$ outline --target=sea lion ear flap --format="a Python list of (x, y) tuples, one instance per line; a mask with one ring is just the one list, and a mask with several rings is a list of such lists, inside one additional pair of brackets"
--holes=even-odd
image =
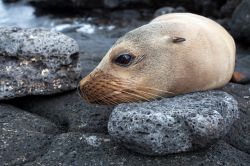
[(181, 37), (173, 37), (172, 40), (173, 43), (178, 43), (186, 41), (186, 39)]

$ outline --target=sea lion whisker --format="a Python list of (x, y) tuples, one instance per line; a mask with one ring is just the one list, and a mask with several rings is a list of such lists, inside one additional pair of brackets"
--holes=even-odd
[[(147, 90), (153, 90), (157, 91), (171, 94), (176, 94), (174, 92), (170, 92), (170, 91), (163, 90), (156, 88), (149, 87), (145, 86), (141, 87), (143, 88), (140, 88), (140, 90), (146, 89)], [(135, 84), (136, 85), (135, 81), (129, 80), (127, 80), (128, 84), (131, 85)], [(139, 90), (139, 89), (135, 89), (138, 90)]]
[[(150, 101), (148, 99), (144, 97), (139, 94), (136, 94), (125, 91), (121, 91), (122, 93), (126, 93), (126, 94), (131, 96), (138, 97), (146, 101)], [(135, 99), (136, 99), (136, 98), (135, 97)]]
[(127, 94), (125, 95), (127, 96), (120, 98), (121, 100), (121, 102), (130, 103), (136, 101), (134, 100), (138, 100), (138, 97), (135, 97), (131, 95)]
[(120, 104), (110, 98), (106, 98), (105, 96), (105, 100), (108, 101), (108, 105), (117, 105)]
[(145, 97), (151, 98), (155, 96), (153, 95), (145, 92), (145, 91), (134, 89), (133, 92), (134, 90), (137, 94), (144, 93), (144, 95), (147, 95)]
[(145, 87), (145, 85), (142, 89), (150, 90), (154, 90), (157, 91), (171, 94), (176, 94), (173, 92), (168, 91), (155, 88), (149, 87)]
[(153, 93), (147, 92), (143, 90), (137, 90), (137, 89), (135, 90), (146, 94), (150, 96), (151, 97), (158, 97), (162, 99), (165, 98), (161, 96)]
[(105, 99), (107, 105), (112, 105), (115, 103), (113, 102), (108, 98), (104, 96), (104, 98), (103, 96), (100, 100), (100, 98), (95, 98), (97, 99), (93, 100), (93, 102), (97, 102), (98, 104), (102, 104), (100, 101), (104, 99)]
[(129, 96), (132, 98), (132, 99), (130, 99), (129, 98), (125, 96), (125, 97), (120, 98), (122, 103), (123, 102), (129, 103), (133, 101), (131, 100), (134, 99), (137, 100), (136, 99), (135, 97), (133, 98), (133, 96)]
[(116, 88), (123, 89), (127, 87), (125, 86), (130, 84), (130, 82), (128, 82), (122, 81), (122, 84), (119, 84), (119, 82), (115, 82), (115, 83), (111, 81), (106, 83), (109, 85), (111, 85), (111, 87), (108, 87), (112, 89)]
[(107, 98), (109, 95), (110, 94), (100, 97), (94, 98), (94, 99), (90, 101), (100, 103), (100, 100), (101, 102), (104, 98), (107, 102), (108, 101), (110, 100)]
[[(119, 91), (114, 91), (110, 93), (108, 93), (108, 94), (101, 97), (99, 97), (91, 101), (95, 102), (105, 99), (108, 101), (113, 103), (112, 99), (111, 101), (109, 97), (114, 96), (112, 95), (116, 95), (114, 94), (118, 92)], [(115, 102), (115, 104), (116, 104), (116, 103)], [(118, 104), (118, 103), (117, 102), (117, 104)]]

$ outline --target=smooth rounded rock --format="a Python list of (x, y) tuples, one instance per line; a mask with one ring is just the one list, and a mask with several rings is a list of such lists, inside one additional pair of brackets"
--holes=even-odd
[(109, 133), (113, 139), (128, 148), (140, 153), (150, 155), (162, 155), (181, 152), (190, 151), (206, 147), (226, 134), (229, 130), (234, 121), (238, 116), (238, 109), (236, 100), (230, 95), (221, 91), (208, 91), (206, 92), (199, 92), (171, 98), (167, 98), (157, 101), (139, 103), (123, 104), (117, 106), (112, 113), (108, 125)]
[(80, 74), (78, 66), (78, 58), (79, 49), (76, 41), (67, 36), (57, 32), (51, 32), (47, 30), (32, 28), (28, 29), (14, 28), (0, 28), (0, 99), (7, 99), (29, 95), (40, 95), (51, 94), (76, 88)]

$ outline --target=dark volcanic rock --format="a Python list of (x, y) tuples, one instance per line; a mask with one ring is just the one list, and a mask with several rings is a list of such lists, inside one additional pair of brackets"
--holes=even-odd
[(222, 19), (225, 18), (231, 18), (231, 16), (235, 9), (240, 3), (242, 0), (205, 0), (194, 0), (193, 4), (198, 14), (199, 14), (203, 15), (207, 17), (218, 18)]
[[(93, 118), (95, 113), (99, 113), (106, 110), (97, 109), (94, 105), (91, 110), (85, 112), (86, 106), (76, 94), (76, 92), (58, 95), (49, 97), (32, 97), (26, 98), (26, 102), (23, 98), (17, 100), (22, 103), (18, 105), (35, 111), (34, 113), (46, 116), (57, 124), (57, 118), (69, 118), (71, 129), (68, 130), (68, 133), (59, 133), (67, 130), (60, 130), (62, 126), (57, 126), (45, 119), (8, 105), (2, 105), (0, 108), (0, 158), (0, 165), (72, 165), (113, 165), (136, 166), (140, 165), (149, 166), (153, 165), (160, 166), (164, 166), (167, 162), (170, 166), (193, 165), (240, 165), (247, 166), (250, 161), (250, 155), (239, 150), (222, 141), (220, 141), (209, 148), (198, 152), (176, 154), (162, 157), (151, 157), (142, 155), (129, 151), (112, 141), (108, 135), (93, 133), (86, 133), (87, 131), (94, 132), (106, 132), (102, 126), (94, 126), (99, 121), (104, 124), (107, 124), (107, 119), (104, 121), (100, 120), (100, 117)], [(99, 131), (91, 127), (92, 126), (97, 128), (101, 127)], [(87, 122), (85, 128), (80, 125)], [(56, 112), (53, 114), (53, 109)], [(241, 103), (247, 107), (249, 106)]]
[(230, 30), (233, 35), (236, 39), (240, 39), (243, 41), (241, 42), (250, 43), (250, 37), (249, 39), (250, 33), (250, 1), (248, 0), (243, 0), (240, 5), (236, 8), (234, 12), (230, 24), (229, 22), (230, 28), (232, 30)]
[(155, 11), (154, 16), (155, 17), (165, 14), (171, 13), (184, 12), (186, 11), (185, 8), (178, 6), (180, 7), (175, 8), (171, 7), (164, 7), (160, 8)]
[(232, 14), (236, 8), (241, 2), (243, 0), (227, 0), (225, 4), (221, 7), (220, 13), (221, 17), (224, 17), (231, 18)]
[(221, 91), (209, 91), (207, 92), (199, 92), (176, 97), (163, 99), (158, 101), (138, 103), (124, 104), (118, 105), (111, 114), (108, 126), (109, 133), (113, 139), (119, 142), (128, 148), (140, 153), (152, 155), (165, 155), (165, 154), (182, 152), (195, 150), (199, 148), (203, 148), (212, 143), (226, 134), (235, 120), (238, 116), (237, 103), (231, 95)]
[(21, 0), (3, 0), (3, 2), (8, 3), (12, 3), (20, 1)]
[[(71, 1), (65, 0), (53, 0), (55, 1), (47, 0), (25, 0), (40, 9), (52, 9), (56, 10), (74, 8), (73, 12), (77, 11), (81, 11), (84, 9), (141, 9), (143, 8), (154, 9), (160, 8), (164, 6), (167, 6), (175, 8), (180, 7), (184, 7), (187, 11), (201, 14), (208, 16), (213, 16), (217, 17), (220, 16), (220, 9), (224, 4), (224, 8), (225, 13), (232, 10), (229, 8), (235, 4), (231, 3), (226, 4), (227, 0), (214, 1), (216, 0), (202, 0), (204, 1), (196, 0), (188, 0), (190, 1), (182, 0), (94, 0), (90, 1), (86, 0)], [(233, 1), (238, 1), (236, 0), (230, 0)]]
[(136, 5), (138, 6), (141, 5), (145, 7), (151, 5), (150, 0), (91, 0), (93, 1), (85, 0), (72, 1), (64, 0), (56, 0), (52, 1), (48, 0), (27, 0), (28, 2), (37, 6), (41, 8), (83, 8), (124, 8), (129, 6)]
[(153, 166), (166, 166), (166, 164), (170, 166), (197, 165), (210, 165), (208, 166), (223, 165), (227, 166), (234, 165), (238, 165), (247, 166), (250, 160), (249, 155), (236, 149), (229, 145), (221, 141), (217, 143), (210, 148), (206, 150), (199, 152), (186, 154), (182, 154), (172, 155), (161, 157), (151, 157), (138, 154), (128, 151), (114, 143), (110, 140), (109, 136), (105, 135), (73, 133), (66, 133), (57, 136), (53, 141), (47, 152), (43, 155), (31, 161), (26, 163), (25, 166), (42, 165), (80, 165), (87, 166), (91, 165), (96, 166), (104, 165), (115, 166)]
[(237, 59), (236, 63), (235, 72), (238, 72), (238, 78), (236, 73), (236, 76), (234, 73), (235, 78), (234, 79), (235, 82), (242, 83), (250, 83), (250, 55), (239, 54), (238, 56), (237, 54)]
[(219, 16), (220, 6), (222, 5), (221, 2), (222, 1), (206, 0), (194, 0), (193, 6), (194, 4), (195, 8), (201, 12), (201, 15), (208, 16), (213, 16), (217, 17)]
[(63, 133), (65, 134), (58, 135), (53, 141), (45, 154), (35, 160), (25, 164), (25, 166), (44, 165), (62, 165), (89, 166), (95, 166), (108, 165), (108, 162), (105, 154), (101, 146), (104, 140), (105, 136), (101, 137), (96, 134), (69, 133)]
[[(33, 154), (40, 154), (31, 159), (29, 158), (23, 162), (17, 165), (31, 166), (36, 165), (82, 165), (87, 166), (91, 165), (96, 166), (105, 165), (116, 166), (120, 165), (127, 166), (165, 166), (166, 164), (170, 166), (195, 165), (224, 165), (228, 166), (233, 165), (238, 165), (247, 166), (250, 161), (250, 155), (240, 151), (222, 141), (220, 141), (208, 149), (199, 152), (191, 153), (185, 153), (160, 157), (152, 157), (146, 156), (131, 152), (113, 142), (108, 135), (101, 134), (87, 133), (84, 134), (80, 133), (69, 132), (69, 133), (58, 134), (51, 140), (49, 145), (44, 147), (46, 151), (42, 149), (34, 151)], [(14, 165), (11, 163), (6, 163), (6, 165)]]
[(228, 134), (225, 138), (226, 141), (235, 147), (246, 152), (250, 154), (250, 85), (245, 85), (233, 84), (231, 83), (224, 87), (223, 90), (233, 95), (238, 102), (239, 109), (240, 115), (239, 113), (239, 118), (240, 119), (236, 120)]
[(104, 6), (110, 8), (114, 8), (121, 7), (119, 8), (124, 7), (122, 8), (127, 7), (134, 5), (141, 5), (145, 6), (146, 5), (148, 6), (153, 3), (149, 2), (152, 0), (103, 0)]
[(51, 139), (53, 138), (53, 134), (56, 134), (58, 131), (57, 127), (52, 123), (45, 119), (40, 117), (23, 111), (12, 106), (4, 105), (0, 105), (0, 165), (19, 165), (28, 161), (32, 160), (38, 156), (43, 152), (47, 151), (47, 147), (50, 143)]
[(65, 93), (59, 95), (43, 97), (44, 96), (29, 97), (21, 99), (16, 100), (16, 105), (21, 108), (28, 111), (39, 115), (47, 118), (54, 122), (60, 126), (61, 126), (64, 131), (73, 132), (79, 131), (82, 132), (98, 132), (107, 133), (107, 125), (109, 116), (113, 108), (104, 106), (88, 104), (82, 100), (76, 91)]
[(26, 0), (30, 3), (40, 8), (79, 8), (86, 8), (109, 8), (107, 9), (114, 8), (142, 8), (149, 7), (154, 8), (163, 6), (174, 5), (174, 6), (179, 5), (191, 6), (191, 2), (190, 1), (188, 2), (184, 0), (167, 0), (169, 1), (163, 0), (153, 0), (155, 1), (149, 0), (91, 0), (93, 1), (85, 0), (72, 1), (62, 0), (56, 0), (52, 1), (48, 0)]
[(75, 88), (79, 80), (78, 57), (79, 49), (77, 43), (72, 39), (60, 33), (39, 29), (2, 28), (1, 28), (0, 29), (0, 82), (0, 100), (29, 95), (47, 94), (51, 94)]
[(22, 165), (26, 166), (41, 165), (92, 165), (96, 166), (103, 165), (111, 165), (115, 166), (119, 165), (130, 166), (139, 166), (137, 165), (149, 166), (153, 165), (160, 166), (164, 166), (167, 162), (170, 166), (193, 165), (240, 165), (247, 166), (250, 161), (250, 155), (240, 151), (222, 141), (218, 142), (208, 149), (194, 153), (187, 153), (172, 155), (161, 157), (150, 157), (131, 152), (120, 146), (112, 141), (109, 136), (104, 134), (72, 132), (64, 133), (60, 133), (57, 127), (52, 123), (45, 119), (8, 105), (0, 105), (0, 165)]

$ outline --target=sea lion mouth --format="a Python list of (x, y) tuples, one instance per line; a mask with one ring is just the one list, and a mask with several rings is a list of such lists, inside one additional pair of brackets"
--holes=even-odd
[(95, 104), (108, 105), (116, 105), (122, 103), (132, 102), (143, 101), (149, 101), (150, 97), (146, 95), (145, 94), (142, 90), (138, 90), (136, 87), (136, 83), (134, 82), (122, 79), (106, 73), (101, 70), (97, 70), (93, 73), (92, 73), (86, 77), (80, 82), (79, 87), (79, 92), (82, 98), (86, 100), (87, 102)]

